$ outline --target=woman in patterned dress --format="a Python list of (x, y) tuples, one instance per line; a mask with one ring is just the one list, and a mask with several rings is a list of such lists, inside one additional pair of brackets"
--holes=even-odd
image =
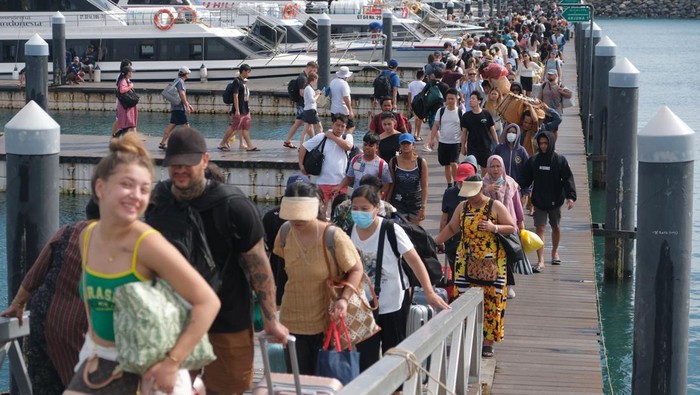
[(489, 198), (481, 192), (483, 183), (479, 174), (465, 179), (459, 194), (468, 199), (458, 205), (452, 218), (435, 239), (437, 245), (444, 245), (445, 241), (461, 230), (462, 236), (458, 247), (455, 267), (458, 277), (456, 283), (462, 293), (466, 288), (479, 287), (484, 290), (484, 315), (482, 357), (491, 358), (494, 354), (493, 342), (501, 341), (504, 335), (504, 319), (506, 303), (506, 254), (497, 239), (497, 233), (508, 234), (516, 232), (516, 226), (506, 207), (501, 202)]

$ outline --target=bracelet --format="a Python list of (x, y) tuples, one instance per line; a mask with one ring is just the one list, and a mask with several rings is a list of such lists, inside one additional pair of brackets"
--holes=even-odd
[(178, 359), (174, 357), (170, 354), (170, 352), (169, 350), (166, 354), (166, 357), (173, 362), (179, 365), (181, 361)]
[(498, 225), (495, 225), (494, 223), (494, 232), (492, 233), (497, 234), (499, 233)]

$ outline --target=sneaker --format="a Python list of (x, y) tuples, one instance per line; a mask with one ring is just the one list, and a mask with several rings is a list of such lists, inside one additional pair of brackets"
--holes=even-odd
[(511, 299), (515, 298), (515, 292), (513, 287), (509, 287), (507, 293), (507, 299)]
[(424, 152), (432, 152), (433, 150), (426, 145), (422, 148), (423, 153)]

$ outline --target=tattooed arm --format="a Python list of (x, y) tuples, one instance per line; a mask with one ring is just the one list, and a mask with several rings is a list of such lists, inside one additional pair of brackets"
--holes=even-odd
[(281, 342), (286, 343), (287, 336), (289, 333), (288, 329), (278, 321), (276, 314), (275, 297), (275, 287), (274, 280), (270, 264), (264, 246), (263, 238), (249, 250), (242, 253), (243, 261), (243, 268), (247, 273), (252, 287), (255, 291), (260, 304), (262, 316), (264, 323), (264, 328), (267, 333), (275, 337)]

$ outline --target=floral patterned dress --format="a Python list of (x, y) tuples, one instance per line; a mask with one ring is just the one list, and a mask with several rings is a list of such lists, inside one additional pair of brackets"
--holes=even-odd
[[(460, 219), (462, 235), (458, 249), (455, 269), (458, 276), (456, 283), (462, 293), (467, 288), (481, 287), (484, 292), (484, 338), (488, 340), (501, 341), (504, 335), (504, 318), (507, 298), (506, 281), (506, 255), (505, 250), (501, 248), (494, 233), (478, 230), (478, 224), (488, 217), (493, 223), (497, 223), (494, 213), (488, 214), (489, 203), (480, 208), (474, 208), (466, 201)], [(484, 264), (491, 259), (496, 265), (495, 269), (497, 273), (493, 281), (476, 279), (470, 275), (477, 271), (474, 267), (468, 269), (468, 265), (477, 265)]]

